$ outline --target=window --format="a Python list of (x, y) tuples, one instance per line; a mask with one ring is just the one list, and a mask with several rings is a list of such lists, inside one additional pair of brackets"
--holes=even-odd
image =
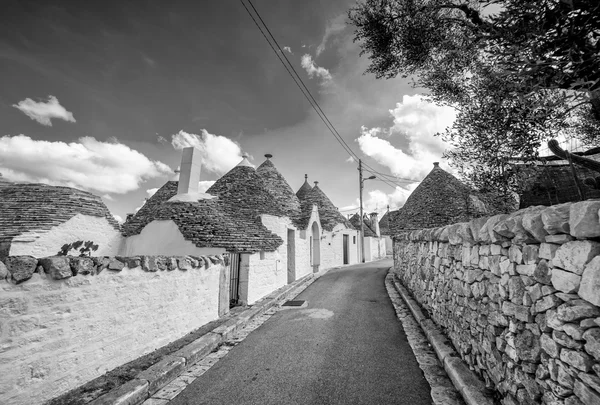
[(356, 236), (353, 236), (353, 244), (356, 244)]

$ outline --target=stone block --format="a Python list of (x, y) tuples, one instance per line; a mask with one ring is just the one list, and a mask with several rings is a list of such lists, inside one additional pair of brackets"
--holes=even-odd
[(597, 361), (600, 361), (600, 328), (592, 328), (584, 332), (582, 337), (585, 341), (585, 348), (586, 352), (593, 356)]
[(542, 259), (536, 266), (536, 268), (532, 276), (534, 280), (539, 283), (546, 284), (551, 284), (551, 279), (552, 273), (550, 269), (546, 260)]
[(562, 347), (556, 342), (553, 339), (549, 334), (545, 333), (540, 336), (540, 344), (542, 349), (550, 356), (554, 358), (559, 358)]
[(540, 337), (535, 335), (529, 330), (524, 330), (524, 331), (516, 335), (514, 342), (518, 358), (523, 361), (536, 362), (539, 360), (540, 352), (541, 348), (540, 343)]
[(541, 215), (541, 211), (542, 211), (547, 207), (541, 207), (538, 210), (534, 211), (525, 212), (522, 217), (522, 224), (523, 228), (539, 242), (544, 242), (547, 234), (549, 233), (545, 230)]
[(186, 362), (184, 358), (170, 355), (165, 357), (160, 361), (137, 375), (137, 378), (148, 381), (149, 382), (148, 391), (150, 395), (157, 391), (177, 376), (184, 370)]
[(136, 378), (123, 384), (119, 387), (98, 398), (90, 403), (90, 405), (132, 405), (142, 403), (148, 396), (148, 381), (139, 379)]
[(577, 376), (584, 384), (590, 387), (598, 393), (600, 393), (600, 377), (596, 376), (596, 375), (580, 372)]
[(89, 257), (69, 257), (69, 262), (71, 270), (73, 275), (89, 275), (95, 273), (95, 265), (93, 260)]
[(540, 259), (552, 260), (554, 258), (556, 250), (560, 247), (560, 245), (548, 243), (541, 243), (540, 245), (538, 254)]
[(554, 294), (550, 294), (550, 295), (545, 296), (535, 303), (535, 311), (538, 313), (545, 312), (550, 309), (556, 307), (561, 304), (562, 301), (555, 295)]
[(557, 268), (553, 268), (551, 276), (552, 285), (558, 290), (567, 293), (577, 292), (579, 288), (581, 280), (581, 276), (570, 272), (561, 270)]
[(515, 275), (516, 273), (515, 268), (515, 264), (511, 262), (507, 257), (502, 256), (502, 258), (500, 262), (500, 267), (501, 273), (502, 275), (506, 274), (511, 275)]
[(52, 278), (57, 280), (72, 277), (73, 275), (69, 261), (69, 258), (65, 256), (53, 256), (51, 257), (39, 259), (39, 263), (43, 268), (46, 274), (50, 275)]
[(551, 309), (546, 312), (546, 325), (551, 328), (557, 330), (562, 330), (562, 328), (565, 322), (559, 319), (558, 316), (557, 310)]
[(580, 275), (584, 272), (585, 265), (589, 263), (594, 257), (600, 254), (600, 243), (586, 240), (585, 240), (564, 243), (556, 252), (553, 260), (552, 261), (553, 266), (558, 267), (576, 274)]
[(515, 245), (511, 245), (511, 246), (508, 250), (508, 254), (509, 260), (513, 263), (517, 264), (521, 264), (522, 262), (522, 252), (519, 246)]
[(482, 232), (482, 229), (487, 221), (487, 217), (482, 217), (480, 218), (476, 218), (470, 221), (468, 224), (475, 243), (479, 243), (484, 242), (481, 235), (485, 235), (485, 239), (490, 239), (486, 229), (485, 232)]
[(518, 274), (526, 276), (531, 277), (533, 276), (537, 267), (537, 265), (533, 264), (519, 264), (521, 265), (516, 265), (516, 271)]
[(591, 368), (594, 363), (593, 359), (588, 355), (580, 351), (571, 350), (567, 349), (562, 349), (560, 355), (560, 360), (578, 369), (579, 370), (587, 372), (591, 370)]
[[(501, 276), (502, 275), (500, 265), (500, 263), (502, 256), (498, 255), (491, 255), (493, 256), (489, 256), (488, 260), (489, 268), (492, 273), (497, 276)], [(494, 246), (498, 246), (496, 245), (491, 245)]]
[[(579, 350), (583, 347), (581, 343), (575, 341), (571, 338), (563, 331), (554, 330), (552, 334), (553, 340), (559, 344), (569, 349)], [(564, 324), (562, 329), (564, 330)]]
[(121, 271), (125, 266), (125, 264), (115, 258), (111, 258), (107, 268), (110, 270), (115, 271)]
[(541, 212), (541, 216), (544, 228), (550, 235), (557, 234), (569, 234), (570, 232), (569, 220), (570, 214), (570, 204), (561, 204), (546, 208)]
[(575, 380), (574, 385), (574, 393), (585, 405), (594, 404), (592, 405), (600, 404), (600, 394), (599, 394), (587, 386), (579, 380)]
[(570, 234), (577, 238), (591, 238), (600, 236), (600, 222), (598, 213), (600, 209), (600, 201), (589, 200), (571, 204), (570, 209), (569, 223), (570, 227)]
[(555, 235), (548, 235), (546, 238), (546, 243), (557, 244), (563, 244), (574, 240), (575, 239), (571, 236), (566, 234), (559, 234)]
[(32, 256), (23, 255), (21, 256), (10, 256), (5, 259), (4, 262), (9, 273), (10, 273), (12, 280), (18, 284), (30, 279), (37, 268), (38, 260)]
[(0, 280), (4, 280), (11, 275), (7, 268), (5, 264), (1, 261), (0, 262)]
[(580, 320), (586, 318), (592, 318), (597, 317), (600, 313), (600, 309), (597, 307), (583, 300), (577, 300), (566, 303), (559, 306), (557, 310), (557, 314), (559, 319), (564, 322), (571, 322)]
[(600, 256), (597, 256), (590, 261), (585, 267), (583, 273), (580, 286), (578, 293), (580, 297), (597, 306), (600, 306)]
[(523, 296), (525, 291), (525, 287), (523, 282), (521, 278), (517, 276), (514, 276), (509, 279), (508, 284), (509, 298), (511, 302), (515, 304), (519, 304), (519, 305), (523, 303)]
[(565, 323), (563, 326), (563, 332), (565, 333), (571, 338), (575, 340), (582, 340), (583, 338), (583, 333), (586, 331), (579, 324), (573, 323)]
[(538, 262), (539, 258), (539, 246), (537, 245), (524, 245), (522, 249), (522, 259), (524, 264), (534, 264)]
[(447, 227), (448, 231), (448, 240), (451, 245), (458, 245), (463, 243), (463, 241), (461, 237), (458, 232), (458, 230), (460, 226), (460, 224), (453, 224)]

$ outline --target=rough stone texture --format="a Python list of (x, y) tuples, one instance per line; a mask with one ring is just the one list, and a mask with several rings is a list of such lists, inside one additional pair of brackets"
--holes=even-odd
[(597, 306), (600, 306), (600, 256), (597, 256), (587, 264), (583, 272), (580, 288), (578, 292), (579, 296), (591, 303)]
[(7, 269), (10, 274), (13, 281), (20, 283), (25, 281), (31, 278), (36, 269), (37, 265), (37, 259), (31, 256), (12, 256), (8, 257), (4, 260)]
[(544, 225), (544, 229), (551, 235), (560, 233), (561, 234), (569, 234), (570, 228), (569, 224), (570, 208), (570, 204), (559, 204), (561, 205), (552, 206), (542, 211), (541, 216)]
[(552, 272), (552, 285), (558, 290), (567, 293), (577, 292), (579, 288), (581, 280), (581, 276), (573, 273), (556, 268), (554, 268)]
[(580, 241), (574, 241), (563, 244), (556, 252), (553, 260), (552, 261), (553, 266), (558, 267), (576, 274), (581, 275), (586, 265), (591, 259), (600, 254), (600, 243), (584, 240)]
[[(468, 224), (474, 241), (462, 244), (453, 234), (460, 226), (438, 228), (434, 232), (414, 231), (395, 237), (394, 256), (395, 272), (435, 323), (441, 327), (461, 357), (488, 385), (498, 391), (503, 404), (541, 404), (572, 405), (594, 403), (600, 384), (600, 266), (599, 245), (596, 241), (574, 240), (573, 236), (563, 232), (570, 230), (569, 215), (572, 203), (563, 206), (544, 208), (537, 220), (538, 232), (533, 231), (536, 217), (532, 212), (516, 213), (509, 216), (474, 220)], [(517, 238), (507, 239), (518, 226), (514, 218), (522, 217), (523, 228), (541, 244)], [(547, 235), (539, 231), (541, 220), (551, 234)], [(491, 235), (489, 226), (492, 222), (494, 231)], [(586, 208), (580, 204), (574, 210)]]
[(571, 205), (570, 210), (569, 225), (570, 223), (570, 234), (577, 238), (587, 238), (600, 236), (600, 222), (598, 213), (600, 209), (600, 201), (583, 201)]
[[(186, 269), (158, 270), (157, 260), (151, 261), (158, 271), (149, 272), (143, 267), (150, 262), (144, 257), (128, 260), (121, 258), (76, 258), (67, 256), (28, 260), (28, 268), (36, 269), (38, 262), (48, 275), (35, 274), (28, 280), (18, 284), (0, 280), (0, 354), (0, 404), (24, 405), (41, 403), (89, 381), (112, 369), (161, 347), (218, 317), (219, 307), (219, 277), (225, 261), (220, 257), (209, 258), (178, 258), (189, 263)], [(139, 266), (131, 268), (118, 265), (128, 261)], [(171, 258), (162, 258), (159, 263), (167, 264)], [(20, 258), (5, 260), (16, 263)], [(111, 265), (122, 270), (110, 270)], [(66, 273), (73, 276), (61, 279)], [(105, 264), (108, 269), (99, 272)], [(78, 268), (75, 275), (71, 268)]]

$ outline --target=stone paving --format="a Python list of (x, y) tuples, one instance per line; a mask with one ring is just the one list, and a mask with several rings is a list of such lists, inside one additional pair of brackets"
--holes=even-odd
[(434, 405), (465, 405), (461, 395), (454, 386), (430, 345), (420, 326), (415, 319), (395, 288), (390, 278), (386, 276), (386, 288), (391, 301), (394, 306), (397, 316), (406, 334), (411, 347), (422, 371), (431, 388), (431, 394)]

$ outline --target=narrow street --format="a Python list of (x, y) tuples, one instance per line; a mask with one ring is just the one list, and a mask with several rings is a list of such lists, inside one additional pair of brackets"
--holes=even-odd
[(331, 270), (316, 281), (295, 299), (308, 301), (308, 308), (280, 310), (252, 333), (209, 370), (191, 384), (168, 404), (174, 405), (193, 404), (384, 404), (431, 404), (430, 388), (421, 371), (395, 313), (385, 288), (384, 278), (393, 261), (387, 260)]

